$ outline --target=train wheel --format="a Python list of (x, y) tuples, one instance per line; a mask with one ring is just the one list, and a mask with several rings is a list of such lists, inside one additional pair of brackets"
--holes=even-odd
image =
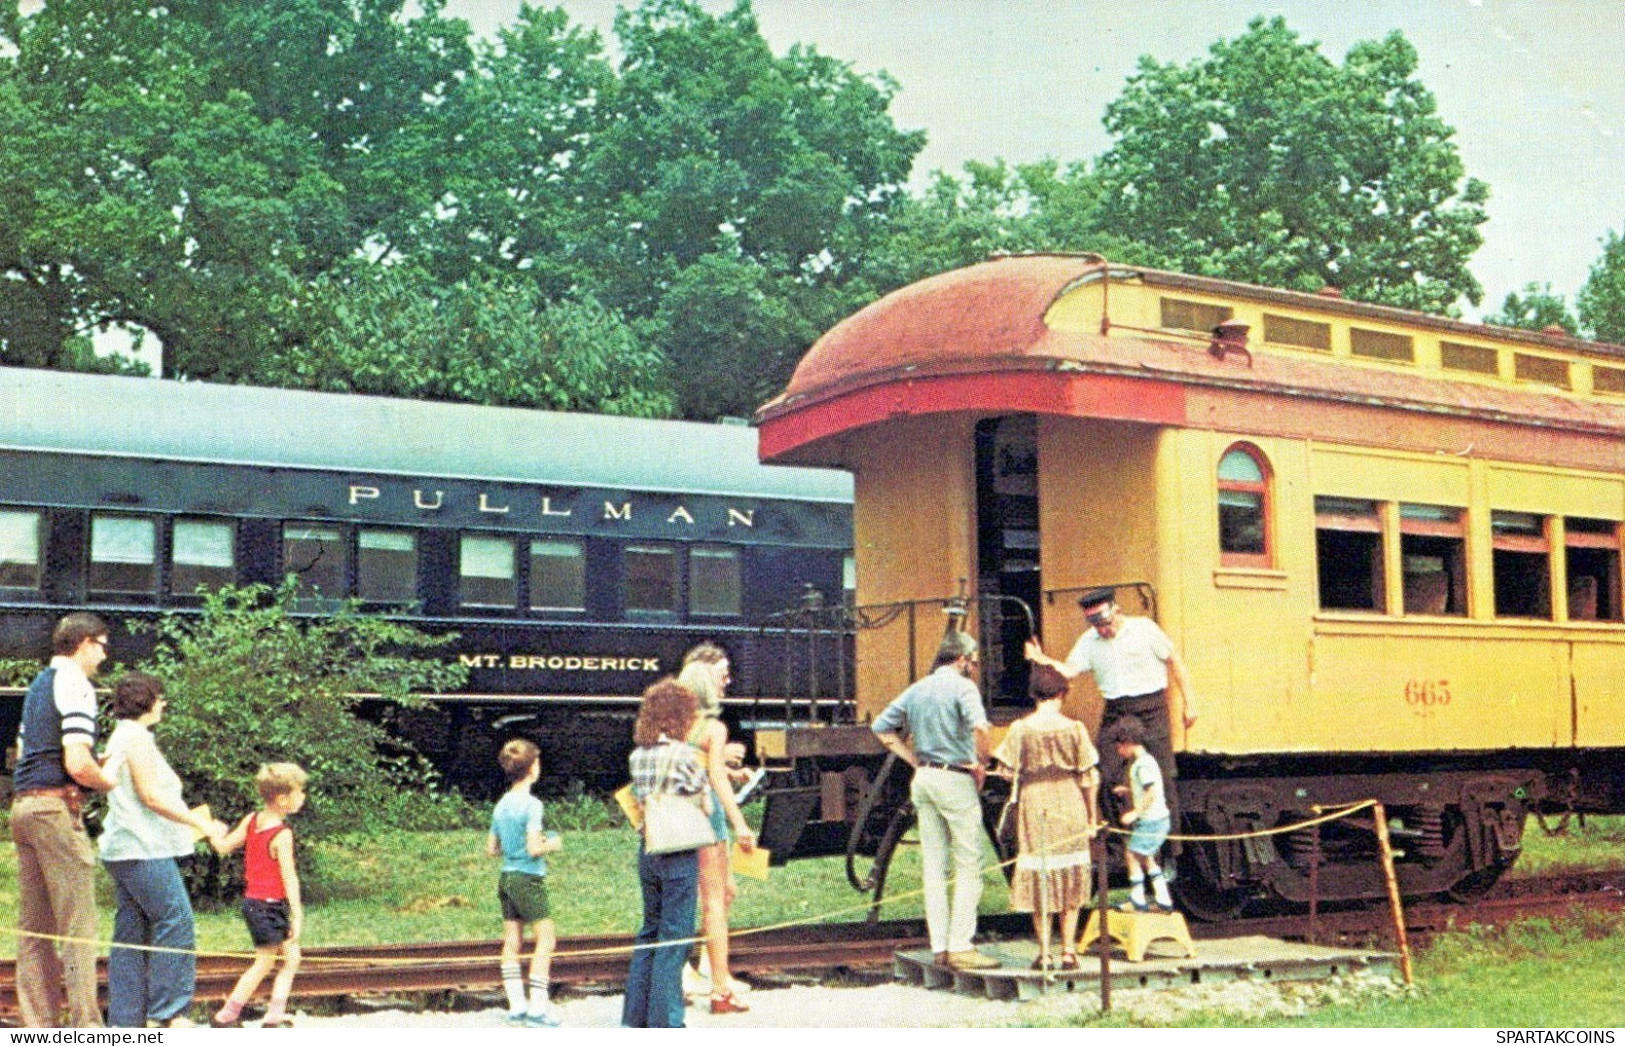
[(1206, 922), (1223, 922), (1233, 920), (1240, 916), (1249, 899), (1247, 891), (1219, 887), (1206, 877), (1197, 853), (1201, 844), (1186, 843), (1178, 860), (1178, 875), (1169, 883), (1179, 909), (1197, 919)]
[(1442, 893), (1447, 900), (1457, 903), (1470, 903), (1484, 897), (1498, 881), (1509, 865), (1495, 864), (1471, 872)]

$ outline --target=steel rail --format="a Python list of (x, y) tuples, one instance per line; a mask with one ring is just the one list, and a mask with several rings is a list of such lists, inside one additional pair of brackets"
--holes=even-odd
[[(308, 948), (294, 988), (299, 998), (463, 990), (488, 990), (498, 987), (498, 941), (476, 940)], [(916, 919), (876, 923), (833, 923), (739, 932), (731, 947), (731, 964), (737, 972), (757, 975), (778, 971), (870, 966), (888, 964), (896, 951), (928, 947), (922, 923)], [(1421, 935), (1447, 932), (1474, 923), (1495, 925), (1535, 915), (1564, 916), (1579, 908), (1625, 912), (1625, 871), (1542, 877), (1503, 883), (1487, 897), (1470, 904), (1414, 903), (1405, 909), (1407, 929)], [(552, 968), (552, 979), (561, 983), (613, 982), (624, 977), (630, 935), (587, 935), (560, 939)], [(1381, 944), (1391, 933), (1387, 909), (1381, 907), (1317, 913), (1316, 934), (1319, 943), (1356, 940)], [(1189, 924), (1193, 937), (1204, 939), (1258, 935), (1305, 940), (1309, 923), (1304, 913)], [(205, 955), (199, 961), (196, 997), (201, 1001), (224, 998), (247, 963), (245, 958)], [(1013, 939), (1030, 933), (1030, 919), (1023, 914), (984, 916), (979, 923), (985, 935)], [(0, 960), (0, 1018), (16, 1015), (15, 963)]]

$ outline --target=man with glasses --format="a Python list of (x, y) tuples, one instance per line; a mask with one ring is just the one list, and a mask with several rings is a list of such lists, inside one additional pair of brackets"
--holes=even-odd
[(96, 737), (96, 694), (90, 681), (108, 656), (108, 625), (95, 614), (75, 613), (62, 618), (52, 633), (53, 660), (31, 683), (23, 703), (10, 825), (17, 853), (20, 927), (16, 967), (17, 992), (24, 1027), (58, 1027), (64, 998), (68, 1007), (67, 1027), (102, 1027), (96, 981), (97, 919), (94, 898), (95, 856), (82, 820), (83, 787), (108, 793), (114, 786), (92, 752)]
[[(1156, 760), (1166, 779), (1177, 776), (1171, 740), (1171, 716), (1168, 690), (1170, 679), (1180, 692), (1183, 725), (1188, 732), (1197, 721), (1195, 696), (1186, 670), (1167, 634), (1150, 618), (1123, 614), (1115, 601), (1114, 588), (1089, 589), (1078, 602), (1090, 627), (1077, 641), (1064, 662), (1045, 654), (1036, 636), (1025, 645), (1028, 660), (1049, 665), (1071, 679), (1085, 672), (1091, 673), (1105, 701), (1102, 723), (1096, 737), (1102, 739), (1117, 721), (1133, 715), (1145, 728), (1144, 747)], [(1123, 765), (1112, 744), (1100, 744), (1103, 800), (1110, 794), (1112, 787), (1122, 783)], [(1175, 789), (1168, 788), (1169, 805), (1174, 805)], [(1178, 832), (1177, 809), (1173, 810), (1173, 824)], [(1113, 801), (1114, 817), (1122, 812)]]
[[(882, 745), (915, 769), (910, 789), (919, 827), (926, 922), (936, 964), (964, 970), (997, 968), (1001, 962), (973, 948), (978, 903), (982, 890), (981, 855), (984, 832), (980, 796), (989, 754), (989, 725), (978, 688), (969, 677), (977, 661), (977, 643), (972, 637), (955, 629), (946, 634), (929, 675), (906, 688), (874, 721), (871, 727)], [(948, 881), (950, 856), (955, 880), (950, 901)], [(905, 729), (910, 737), (906, 743), (899, 734)]]

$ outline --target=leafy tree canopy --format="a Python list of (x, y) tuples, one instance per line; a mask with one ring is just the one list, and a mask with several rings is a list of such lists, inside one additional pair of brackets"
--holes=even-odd
[(417, 268), (357, 262), (315, 280), (300, 307), (298, 324), (314, 332), (308, 341), (294, 345), (267, 365), (263, 375), (275, 385), (316, 389), (651, 417), (669, 417), (674, 407), (665, 357), (645, 345), (626, 322), (587, 295), (550, 301), (535, 283), (515, 278), (474, 276), (447, 287)]
[(1450, 312), (1461, 297), (1476, 304), (1483, 292), (1466, 263), (1481, 242), (1488, 186), (1465, 176), (1449, 127), (1437, 115), (1434, 97), (1415, 77), (1417, 54), (1401, 33), (1356, 44), (1340, 66), (1300, 39), (1280, 17), (1254, 20), (1245, 34), (1213, 45), (1208, 57), (1180, 66), (1143, 58), (1122, 95), (1107, 106), (1105, 125), (1114, 142), (1096, 166), (1102, 189), (1096, 218), (1101, 229), (1149, 246), (1179, 270), (1310, 292), (1330, 283), (1352, 298), (1429, 311)]
[(1530, 282), (1521, 292), (1512, 292), (1507, 295), (1499, 312), (1484, 319), (1489, 324), (1528, 330), (1541, 331), (1556, 325), (1570, 335), (1577, 335), (1581, 329), (1579, 323), (1562, 296), (1553, 292), (1550, 283), (1542, 284)]
[(1603, 254), (1592, 266), (1588, 280), (1577, 296), (1577, 308), (1581, 320), (1596, 339), (1617, 344), (1625, 344), (1625, 237), (1611, 231), (1605, 237)]
[(106, 323), (124, 323), (158, 338), (165, 372), (230, 381), (254, 378), (259, 360), (279, 349), (284, 336), (267, 319), (276, 303), (297, 295), (304, 281), (382, 238), (429, 206), (425, 176), (438, 152), (423, 141), (429, 114), (468, 62), (465, 25), (440, 18), (438, 0), (429, 0), (419, 18), (403, 17), (404, 0), (266, 0), (249, 5), (215, 0), (176, 0), (159, 9), (89, 0), (55, 0), (25, 17), (12, 5), (0, 21), (0, 40), (13, 54), (0, 62), (0, 189), (8, 203), (0, 224), (0, 267), (8, 308), (0, 309), (0, 361), (64, 366), (72, 339)]

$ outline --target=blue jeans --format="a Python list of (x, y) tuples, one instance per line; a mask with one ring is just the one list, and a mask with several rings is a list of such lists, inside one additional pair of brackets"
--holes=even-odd
[[(110, 1026), (144, 1028), (149, 1020), (166, 1021), (185, 1012), (193, 1000), (196, 974), (194, 913), (174, 857), (103, 862), (115, 885), (117, 907), (107, 969)], [(179, 951), (151, 951), (117, 947), (119, 943), (145, 945)]]
[[(637, 934), (626, 985), (626, 994), (621, 1023), (625, 1027), (684, 1027), (684, 1005), (681, 975), (695, 930), (698, 883), (698, 856), (696, 851), (650, 856), (639, 849), (639, 875), (644, 905), (643, 924)], [(648, 947), (658, 941), (681, 941), (686, 943), (660, 947)]]

